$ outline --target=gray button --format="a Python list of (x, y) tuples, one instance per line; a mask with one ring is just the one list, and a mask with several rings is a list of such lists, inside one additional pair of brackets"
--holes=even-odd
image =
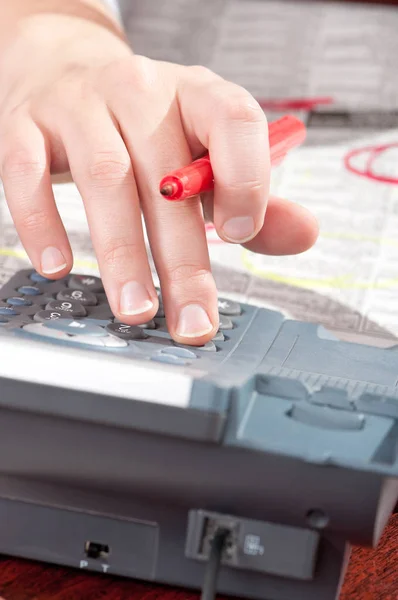
[(9, 319), (1, 315), (0, 316), (0, 325), (1, 325), (5, 324), (9, 322)]
[(398, 404), (397, 399), (393, 396), (390, 397), (386, 396), (378, 396), (371, 393), (365, 392), (360, 397), (355, 400), (357, 410), (379, 416), (388, 416), (398, 421)]
[(95, 306), (98, 302), (97, 298), (94, 293), (86, 290), (75, 290), (66, 288), (60, 291), (57, 295), (57, 300), (68, 301), (77, 301), (84, 306)]
[(233, 328), (233, 324), (231, 320), (228, 316), (223, 316), (225, 315), (220, 314), (219, 319), (219, 330), (229, 330)]
[(180, 358), (191, 359), (196, 359), (197, 355), (192, 351), (185, 348), (179, 347), (170, 347), (162, 349), (161, 353), (163, 354), (172, 356)]
[[(138, 327), (142, 329), (148, 329), (153, 330), (151, 329), (156, 329), (156, 324), (154, 320), (153, 319), (149, 321), (142, 324), (135, 325)], [(124, 324), (120, 319), (116, 318), (115, 317), (114, 323), (117, 323)]]
[(232, 316), (236, 316), (240, 315), (242, 311), (240, 304), (234, 301), (222, 298), (218, 298), (218, 310), (220, 315)]
[(187, 349), (198, 351), (214, 352), (218, 351), (215, 345), (211, 340), (204, 345), (200, 346), (191, 346), (187, 347), (187, 345), (185, 344), (180, 344), (176, 342), (174, 342), (176, 347), (189, 348)]
[(289, 417), (303, 424), (329, 430), (351, 431), (355, 431), (363, 429), (365, 422), (364, 416), (360, 414), (346, 412), (342, 410), (326, 407), (322, 407), (305, 403), (299, 403), (294, 405), (292, 409), (287, 413)]
[(312, 395), (309, 399), (310, 402), (317, 405), (328, 406), (332, 408), (344, 409), (350, 411), (354, 410), (354, 407), (347, 395), (347, 391), (343, 389), (339, 389), (323, 387), (322, 389), (315, 392)]
[(170, 355), (164, 354), (160, 354), (156, 355), (152, 355), (151, 360), (157, 362), (170, 364), (182, 366), (189, 364), (189, 362), (188, 361), (181, 358)]
[(46, 322), (46, 327), (74, 335), (87, 335), (99, 337), (105, 337), (108, 335), (104, 328), (101, 327), (94, 324), (87, 323), (84, 321), (76, 321), (72, 319), (66, 318), (57, 319)]
[(91, 336), (71, 336), (64, 332), (48, 328), (42, 323), (34, 323), (23, 326), (22, 330), (30, 334), (38, 336), (71, 343), (76, 343), (84, 345), (105, 347), (102, 341), (102, 338)]
[(70, 319), (70, 315), (66, 313), (59, 311), (45, 310), (44, 310), (37, 312), (33, 317), (35, 321), (43, 323), (44, 322), (49, 321), (53, 321), (61, 319)]
[(136, 340), (145, 339), (148, 337), (144, 330), (136, 326), (127, 325), (119, 323), (109, 323), (106, 328), (108, 332), (119, 338), (127, 340)]
[(0, 306), (0, 315), (5, 316), (11, 316), (11, 317), (19, 314), (20, 313), (13, 308), (14, 307), (8, 306)]
[(212, 339), (213, 342), (218, 341), (224, 341), (225, 339), (225, 337), (223, 333), (219, 330)]
[(211, 352), (215, 352), (218, 350), (213, 342), (214, 341), (210, 341), (205, 344), (206, 345), (195, 347), (196, 350), (201, 351)]
[(94, 346), (102, 348), (107, 347), (115, 349), (120, 348), (124, 348), (128, 345), (124, 340), (118, 339), (111, 336), (107, 338), (87, 335), (73, 335), (47, 327), (42, 323), (35, 323), (33, 324), (25, 325), (22, 329), (22, 331), (35, 336), (48, 338), (64, 342), (86, 346)]
[(104, 292), (103, 285), (101, 279), (97, 277), (89, 275), (72, 275), (68, 282), (68, 287), (73, 289), (90, 291), (94, 293), (99, 292)]
[(83, 317), (87, 315), (87, 312), (83, 305), (76, 301), (66, 300), (65, 301), (59, 300), (51, 300), (46, 306), (46, 310), (52, 310), (67, 313), (70, 318)]
[(26, 298), (20, 297), (12, 297), (7, 299), (7, 303), (11, 306), (31, 306), (32, 302)]
[(110, 335), (105, 338), (103, 336), (101, 339), (105, 347), (110, 348), (118, 348), (127, 347), (129, 343), (125, 340), (118, 337), (112, 336), (114, 335)]

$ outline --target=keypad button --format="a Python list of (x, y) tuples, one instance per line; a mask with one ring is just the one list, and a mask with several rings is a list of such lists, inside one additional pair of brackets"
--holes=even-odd
[(49, 310), (41, 310), (43, 311), (38, 311), (33, 317), (35, 321), (43, 323), (44, 322), (48, 321), (52, 321), (62, 319), (70, 319), (70, 315), (66, 313), (61, 311)]
[(7, 303), (11, 306), (31, 306), (32, 302), (26, 298), (20, 297), (11, 297), (6, 300)]
[(173, 356), (179, 358), (191, 359), (195, 359), (198, 358), (196, 354), (192, 351), (185, 348), (179, 347), (168, 347), (161, 350), (161, 354)]
[(218, 341), (224, 341), (225, 339), (225, 337), (223, 333), (219, 330), (212, 339), (213, 342)]
[(194, 347), (198, 350), (201, 351), (212, 352), (216, 352), (217, 350), (216, 346), (215, 345), (212, 341), (210, 341), (205, 344), (205, 345), (197, 347)]
[(72, 275), (68, 282), (68, 288), (87, 291), (89, 291), (94, 293), (99, 292), (104, 292), (103, 285), (101, 279), (97, 277), (89, 275)]
[(350, 413), (342, 410), (302, 403), (304, 404), (295, 404), (288, 414), (290, 418), (303, 424), (327, 430), (348, 431), (357, 431), (363, 429), (365, 422), (365, 418), (362, 414), (354, 413)]
[(68, 301), (77, 301), (84, 306), (94, 306), (98, 304), (98, 300), (95, 294), (87, 290), (74, 290), (70, 288), (66, 288), (57, 293), (57, 300)]
[[(156, 329), (157, 326), (154, 320), (153, 319), (149, 321), (142, 324), (135, 325), (138, 327), (142, 329), (147, 329), (152, 330)], [(123, 324), (124, 324), (120, 319), (116, 318), (114, 319), (114, 323)]]
[(218, 310), (220, 315), (231, 316), (239, 316), (242, 312), (240, 304), (234, 301), (222, 298), (218, 298)]
[[(190, 346), (188, 349), (192, 351), (195, 349), (195, 353), (197, 351), (216, 352), (217, 351), (217, 347), (215, 345), (212, 341), (210, 341), (205, 344), (201, 346)], [(181, 344), (174, 342), (175, 346), (178, 347), (187, 348), (187, 345)]]
[(46, 310), (50, 310), (60, 312), (67, 313), (68, 318), (75, 318), (87, 316), (87, 312), (83, 305), (76, 301), (71, 301), (51, 300), (46, 306)]
[(0, 325), (3, 325), (9, 322), (9, 319), (2, 315), (0, 315)]
[(100, 338), (106, 348), (120, 348), (127, 347), (128, 345), (127, 341), (124, 339), (110, 335), (109, 336), (105, 338)]
[(119, 323), (109, 323), (106, 328), (108, 332), (122, 339), (129, 340), (140, 340), (147, 339), (147, 335), (144, 330), (136, 326), (127, 325)]
[(33, 272), (30, 276), (31, 281), (35, 282), (36, 283), (52, 283), (54, 280), (49, 279), (36, 272)]
[(67, 342), (71, 344), (77, 344), (87, 346), (96, 346), (102, 348), (104, 348), (103, 338), (91, 336), (71, 336), (64, 332), (49, 328), (42, 323), (32, 323), (24, 326), (21, 331), (28, 334), (60, 341), (63, 342)]
[(233, 324), (231, 320), (228, 316), (220, 315), (219, 318), (219, 330), (228, 330), (233, 329)]
[(21, 286), (17, 291), (21, 294), (30, 296), (34, 296), (39, 295), (42, 293), (41, 291), (38, 287), (34, 286)]
[(14, 307), (6, 306), (0, 306), (0, 315), (4, 316), (8, 316), (10, 317), (15, 316), (19, 314), (20, 313), (13, 308)]
[(160, 354), (156, 355), (153, 355), (151, 358), (152, 361), (163, 363), (184, 366), (190, 363), (186, 360), (185, 359), (165, 354)]
[(57, 319), (48, 321), (45, 325), (46, 327), (74, 335), (88, 335), (98, 337), (105, 337), (108, 335), (104, 328), (101, 327), (94, 324), (87, 323), (84, 321), (76, 321), (72, 319), (66, 318)]

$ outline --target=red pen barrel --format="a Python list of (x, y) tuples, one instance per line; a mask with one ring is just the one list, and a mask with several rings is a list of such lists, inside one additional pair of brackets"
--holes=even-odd
[(304, 123), (296, 117), (289, 115), (287, 115), (270, 124), (269, 127), (270, 164), (275, 166), (280, 163), (289, 151), (303, 143), (306, 137), (306, 129)]
[(203, 193), (212, 189), (214, 184), (214, 179), (213, 172), (208, 153), (205, 156), (198, 159), (189, 165), (173, 172), (162, 179), (160, 186), (161, 193), (165, 190), (170, 192), (166, 194), (168, 200), (182, 200)]
[[(212, 190), (214, 186), (214, 176), (208, 152), (207, 154), (191, 163), (190, 165), (174, 171), (163, 178), (160, 183), (160, 193), (165, 196), (167, 200), (181, 201), (193, 196)], [(303, 142), (306, 136), (306, 129), (304, 123), (294, 116), (288, 115), (270, 124), (269, 129), (270, 159), (272, 165), (278, 165), (290, 150), (299, 145)]]

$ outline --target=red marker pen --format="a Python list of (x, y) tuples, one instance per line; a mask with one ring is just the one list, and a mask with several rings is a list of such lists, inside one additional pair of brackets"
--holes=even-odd
[[(167, 200), (176, 201), (181, 201), (193, 196), (212, 190), (214, 186), (214, 178), (209, 156), (208, 152), (206, 155), (196, 160), (186, 167), (174, 171), (165, 176), (160, 183), (160, 192)], [(287, 115), (275, 121), (269, 125), (269, 134), (270, 156), (271, 165), (275, 166), (279, 164), (290, 150), (299, 145), (304, 141), (306, 134), (306, 129), (304, 123), (295, 116)]]

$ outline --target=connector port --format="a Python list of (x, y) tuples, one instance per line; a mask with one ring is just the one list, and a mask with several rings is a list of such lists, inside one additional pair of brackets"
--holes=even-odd
[(107, 559), (110, 553), (110, 549), (108, 545), (96, 542), (88, 541), (85, 544), (84, 550), (87, 557), (93, 559)]
[(237, 553), (239, 526), (238, 522), (226, 516), (205, 515), (202, 521), (196, 551), (197, 558), (200, 560), (207, 560), (210, 555), (212, 543), (216, 533), (220, 528), (229, 532), (225, 540), (222, 556), (222, 562), (225, 564), (233, 564), (237, 559)]
[(229, 568), (260, 572), (271, 575), (302, 580), (310, 580), (314, 578), (320, 535), (312, 530), (274, 523), (249, 519), (241, 516), (236, 516), (199, 509), (191, 509), (188, 514), (187, 533), (185, 549), (185, 557), (206, 563), (210, 557), (214, 539), (218, 531), (228, 532), (224, 538), (223, 552), (221, 556), (221, 565)]

